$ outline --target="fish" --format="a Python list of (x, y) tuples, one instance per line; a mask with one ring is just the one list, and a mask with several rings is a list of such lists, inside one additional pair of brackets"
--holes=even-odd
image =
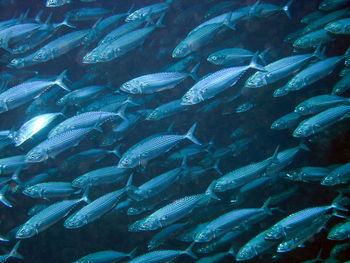
[(322, 179), (321, 184), (327, 186), (332, 186), (346, 183), (349, 179), (350, 181), (350, 163), (345, 163), (347, 164), (342, 165), (337, 168), (333, 170), (327, 175)]
[(25, 158), (25, 162), (30, 163), (35, 163), (42, 162), (50, 158), (53, 158), (60, 153), (66, 150), (79, 143), (82, 138), (94, 128), (81, 128), (79, 129), (69, 130), (67, 131), (47, 139), (42, 142), (33, 148), (26, 154)]
[(31, 119), (22, 125), (19, 129), (19, 130), (14, 132), (13, 139), (15, 146), (17, 147), (19, 146), (29, 139), (34, 135), (43, 129), (47, 126), (59, 116), (64, 116), (64, 114), (59, 112), (60, 113), (48, 113), (39, 115)]
[(213, 189), (216, 192), (222, 192), (238, 188), (250, 182), (255, 179), (259, 178), (264, 171), (274, 162), (278, 163), (277, 156), (279, 147), (277, 147), (272, 157), (267, 158), (267, 159), (260, 162), (250, 164), (237, 169), (232, 171), (213, 181), (214, 186)]
[(96, 220), (114, 208), (120, 200), (125, 194), (125, 188), (122, 188), (103, 195), (85, 206), (76, 212), (66, 219), (64, 223), (64, 227), (68, 229), (80, 228)]
[(293, 137), (308, 137), (317, 133), (325, 129), (331, 125), (348, 117), (348, 113), (350, 110), (350, 106), (346, 105), (342, 105), (333, 107), (323, 111), (307, 119), (302, 121), (293, 132)]
[(66, 75), (66, 69), (54, 80), (48, 80), (44, 79), (38, 80), (27, 81), (13, 87), (1, 93), (0, 94), (0, 112), (5, 112), (11, 110), (20, 106), (34, 99), (51, 87), (57, 85), (66, 91), (70, 91), (70, 90), (63, 81)]
[(327, 31), (333, 34), (339, 35), (337, 34), (343, 34), (345, 35), (350, 34), (350, 20), (349, 18), (346, 18), (334, 21), (333, 21), (327, 24), (324, 28)]
[(175, 87), (189, 76), (193, 78), (196, 82), (197, 79), (196, 72), (199, 66), (199, 63), (192, 69), (191, 73), (169, 72), (164, 72), (149, 74), (135, 78), (122, 84), (120, 88), (122, 91), (133, 94), (150, 94), (161, 91), (174, 88)]
[(196, 144), (201, 146), (201, 144), (193, 135), (193, 134), (197, 125), (195, 122), (191, 127), (186, 134), (182, 135), (167, 135), (167, 134), (151, 136), (141, 141), (130, 148), (124, 153), (119, 161), (118, 166), (120, 168), (133, 168), (140, 165), (144, 165), (151, 160), (157, 157), (166, 152), (170, 151), (176, 144), (185, 139), (187, 139)]
[(349, 239), (350, 233), (350, 222), (347, 222), (343, 223), (339, 223), (336, 225), (332, 227), (327, 236), (328, 239), (331, 240), (335, 240), (339, 241), (340, 240), (344, 240)]
[(191, 105), (199, 103), (214, 97), (221, 92), (226, 89), (230, 87), (234, 86), (241, 77), (244, 72), (251, 68), (259, 70), (264, 70), (264, 67), (260, 66), (257, 62), (257, 54), (255, 54), (250, 64), (246, 66), (236, 67), (232, 67), (220, 70), (210, 74), (204, 77), (200, 80), (185, 93), (182, 98), (182, 105)]
[(47, 199), (61, 197), (66, 197), (71, 195), (74, 193), (76, 193), (76, 189), (72, 188), (72, 186), (70, 182), (50, 182), (46, 183), (41, 183), (26, 187), (22, 193), (33, 198), (40, 198)]
[(66, 200), (60, 201), (50, 205), (33, 216), (29, 219), (22, 225), (21, 225), (16, 233), (16, 239), (24, 239), (32, 237), (36, 235), (45, 230), (69, 214), (72, 209), (77, 205), (82, 202), (89, 202), (87, 195), (87, 190), (81, 198), (77, 199)]
[(106, 250), (93, 253), (87, 255), (81, 258), (74, 261), (74, 263), (78, 263), (97, 262), (116, 262), (125, 259), (131, 259), (136, 256), (137, 248), (135, 248), (129, 253), (125, 253), (112, 250)]

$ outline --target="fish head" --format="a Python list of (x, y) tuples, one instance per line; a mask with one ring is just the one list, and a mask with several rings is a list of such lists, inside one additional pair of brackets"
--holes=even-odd
[(28, 152), (25, 157), (25, 162), (29, 163), (33, 163), (40, 162), (44, 161), (48, 159), (48, 156), (44, 148), (39, 148), (35, 147), (35, 148)]
[(294, 243), (292, 238), (291, 240), (285, 241), (280, 243), (277, 248), (277, 252), (281, 253), (283, 252), (287, 252), (293, 249), (293, 248), (295, 244), (295, 241)]
[(25, 188), (22, 193), (28, 196), (33, 197), (38, 197), (39, 195), (38, 191), (39, 189), (34, 185), (35, 186), (30, 186)]
[[(105, 49), (100, 53), (99, 54), (97, 60), (97, 62), (101, 62), (108, 61), (112, 60), (115, 56), (114, 54), (114, 50), (111, 48), (107, 48)], [(120, 48), (117, 48), (116, 50), (117, 52), (121, 51)]]
[(33, 61), (40, 62), (44, 62), (48, 60), (49, 60), (50, 56), (49, 57), (49, 52), (46, 51), (48, 50), (42, 49), (41, 49), (37, 51), (33, 57)]
[(182, 98), (181, 104), (184, 105), (191, 105), (199, 103), (204, 100), (203, 99), (202, 96), (197, 92), (194, 90), (190, 89), (190, 90), (186, 92)]
[(192, 52), (190, 45), (189, 46), (186, 42), (182, 42), (173, 50), (172, 57), (175, 58), (181, 58), (186, 56)]
[(236, 260), (239, 261), (249, 260), (257, 256), (257, 252), (255, 248), (253, 246), (249, 245), (245, 245), (239, 250), (236, 256)]
[(126, 17), (125, 22), (128, 22), (135, 21), (143, 19), (142, 13), (137, 10), (137, 11), (134, 12), (130, 14)]
[(137, 157), (129, 155), (125, 156), (121, 156), (123, 157), (119, 160), (118, 167), (119, 168), (132, 168), (136, 166), (137, 166), (138, 162)]
[(249, 77), (245, 84), (245, 87), (250, 88), (256, 88), (261, 87), (265, 85), (267, 85), (266, 74), (265, 74), (262, 72), (256, 72), (256, 73)]
[(207, 228), (209, 229), (204, 229), (198, 233), (196, 235), (194, 239), (195, 242), (208, 242), (212, 240), (216, 236), (215, 233), (215, 229), (213, 229)]
[(328, 234), (327, 238), (331, 240), (335, 240), (337, 241), (344, 240), (348, 239), (348, 234), (343, 231), (343, 229), (336, 226), (332, 228)]
[(16, 238), (20, 239), (29, 238), (34, 236), (38, 234), (38, 231), (36, 227), (32, 225), (28, 224), (23, 224), (16, 233)]
[(208, 62), (215, 64), (219, 64), (223, 62), (225, 58), (225, 56), (220, 54), (214, 54), (210, 55), (207, 59)]
[(339, 34), (343, 32), (344, 26), (342, 24), (335, 21), (333, 22), (332, 22), (326, 25), (324, 29), (327, 31), (328, 31), (335, 34)]
[(88, 179), (87, 177), (82, 175), (82, 176), (77, 177), (77, 178), (72, 181), (72, 186), (75, 187), (79, 188), (83, 188), (88, 185)]
[(308, 114), (310, 113), (310, 109), (311, 107), (310, 103), (304, 102), (306, 103), (303, 103), (297, 106), (294, 111), (297, 113), (301, 114), (302, 115)]
[(61, 4), (59, 0), (47, 0), (46, 3), (46, 7), (57, 7), (61, 6)]
[(66, 219), (64, 223), (64, 227), (68, 229), (78, 228), (83, 226), (87, 224), (88, 222), (88, 221), (85, 216), (81, 215), (74, 214), (67, 219)]
[(122, 84), (120, 88), (122, 91), (133, 94), (140, 94), (142, 93), (141, 86), (135, 81), (133, 79)]
[(286, 123), (282, 120), (275, 120), (277, 121), (273, 122), (270, 128), (273, 130), (281, 130), (287, 128), (287, 127)]
[(83, 58), (82, 62), (87, 64), (92, 63), (96, 63), (98, 59), (98, 54), (95, 52), (90, 52), (86, 54)]
[(283, 238), (285, 236), (284, 233), (283, 227), (279, 225), (275, 225), (269, 230), (268, 230), (264, 237), (265, 240), (279, 240)]
[(25, 66), (24, 59), (25, 58), (15, 58), (13, 59), (12, 59), (8, 65), (8, 67), (13, 68), (23, 68)]
[(323, 180), (322, 178), (321, 185), (328, 186), (332, 186), (336, 185), (341, 184), (341, 180), (339, 174), (333, 173), (328, 174), (325, 178), (324, 176)]
[(288, 92), (285, 87), (280, 88), (276, 89), (273, 93), (273, 97), (279, 97), (284, 96), (288, 94)]
[(301, 125), (299, 126), (295, 129), (293, 133), (293, 137), (301, 138), (302, 137), (307, 137), (313, 134), (313, 130), (311, 126), (312, 125)]
[(159, 120), (161, 116), (161, 112), (157, 110), (154, 110), (152, 111), (147, 115), (146, 120)]
[(300, 181), (300, 178), (302, 178), (302, 176), (300, 172), (292, 171), (293, 172), (289, 172), (283, 173), (281, 177), (288, 179), (292, 181)]
[(16, 133), (13, 137), (13, 139), (12, 137), (14, 143), (16, 147), (20, 145), (25, 141), (26, 141), (27, 138), (23, 135), (25, 134), (20, 134)]
[(303, 80), (296, 77), (294, 78), (288, 82), (287, 87), (286, 85), (286, 90), (288, 91), (292, 91), (301, 89), (304, 85)]

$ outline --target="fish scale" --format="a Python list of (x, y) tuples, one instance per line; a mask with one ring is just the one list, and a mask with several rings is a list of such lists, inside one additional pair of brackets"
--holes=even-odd
[(63, 223), (66, 228), (74, 228), (81, 227), (85, 225), (94, 221), (106, 213), (114, 208), (118, 201), (122, 198), (125, 192), (124, 188), (109, 193), (102, 196), (98, 198), (75, 213), (71, 216)]
[(119, 114), (111, 112), (93, 111), (95, 112), (90, 112), (82, 113), (80, 114), (67, 119), (59, 124), (50, 131), (47, 138), (51, 138), (60, 134), (66, 131), (73, 130), (71, 129), (90, 128), (95, 127), (97, 123), (101, 123), (112, 117), (119, 116)]

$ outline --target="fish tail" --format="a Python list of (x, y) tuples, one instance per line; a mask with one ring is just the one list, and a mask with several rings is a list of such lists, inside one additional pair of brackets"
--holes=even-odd
[(71, 91), (66, 85), (63, 81), (64, 78), (66, 77), (67, 69), (63, 71), (57, 78), (55, 82), (56, 84), (65, 90), (70, 92)]
[(79, 200), (82, 201), (83, 201), (87, 203), (87, 204), (91, 203), (90, 199), (88, 198), (89, 190), (90, 190), (89, 187), (86, 187), (83, 193), (83, 195), (81, 199)]
[(229, 28), (235, 31), (236, 29), (235, 25), (231, 23), (232, 12), (229, 12), (225, 18), (223, 24), (224, 25)]
[(279, 164), (278, 154), (280, 146), (278, 145), (275, 150), (274, 153), (271, 158), (271, 163)]
[(0, 202), (4, 204), (6, 206), (11, 208), (13, 207), (11, 203), (7, 200), (5, 196), (8, 190), (10, 185), (8, 184), (6, 184), (0, 191)]
[(113, 149), (114, 150), (109, 151), (109, 153), (111, 153), (115, 155), (116, 157), (121, 158), (121, 155), (119, 151), (121, 146), (121, 144), (120, 144)]
[(191, 76), (192, 78), (196, 83), (199, 79), (197, 75), (197, 72), (200, 65), (200, 62), (198, 62), (192, 69), (189, 74), (190, 78)]
[(311, 151), (309, 147), (307, 146), (303, 140), (302, 140), (299, 146), (299, 148), (309, 152)]
[(125, 188), (126, 192), (130, 191), (134, 191), (138, 188), (137, 187), (132, 185), (133, 175), (133, 173), (131, 173), (128, 180), (126, 185)]
[(236, 254), (235, 250), (233, 246), (232, 245), (228, 252), (228, 254), (232, 255), (234, 258), (236, 255)]
[[(49, 14), (51, 15), (49, 15), (44, 23), (45, 24), (49, 25), (50, 23), (50, 21), (52, 17), (52, 13)], [(39, 20), (40, 22), (40, 18), (39, 16)]]
[(136, 255), (138, 247), (137, 249), (137, 247), (133, 249), (128, 255), (130, 258), (134, 258)]
[(219, 201), (222, 200), (213, 192), (213, 188), (214, 188), (216, 184), (216, 180), (214, 180), (208, 187), (205, 193), (207, 195), (211, 198)]
[(289, 19), (292, 19), (289, 9), (290, 9), (290, 7), (294, 0), (290, 0), (286, 5), (282, 7), (282, 10), (285, 12)]
[(270, 208), (268, 207), (270, 203), (271, 199), (271, 197), (269, 197), (264, 203), (262, 207), (260, 208), (264, 210), (266, 214), (273, 215), (273, 214)]
[[(42, 22), (41, 19), (41, 15), (43, 14), (43, 10), (41, 9), (35, 17), (34, 20), (36, 23), (41, 23)], [(51, 16), (52, 18), (52, 13), (50, 14)]]
[(212, 168), (220, 175), (224, 175), (223, 174), (219, 168), (220, 159), (216, 160)]
[(334, 209), (346, 212), (350, 211), (342, 205), (340, 204), (342, 200), (343, 196), (342, 198), (342, 192), (339, 192), (339, 194), (333, 201), (331, 205)]
[(12, 249), (8, 255), (8, 258), (12, 257), (15, 258), (19, 259), (23, 259), (23, 256), (17, 252), (18, 249), (21, 242), (22, 241), (18, 241)]
[(259, 64), (258, 63), (258, 59), (259, 57), (258, 52), (256, 52), (253, 57), (248, 67), (251, 68), (258, 69), (256, 70), (266, 71), (264, 67), (265, 66), (263, 66)]
[(270, 48), (268, 48), (266, 49), (258, 55), (258, 56), (264, 65), (266, 65), (267, 64), (265, 58), (266, 54), (270, 51)]
[(185, 254), (193, 258), (194, 259), (198, 259), (198, 258), (192, 251), (193, 246), (194, 248), (195, 242), (192, 242), (190, 246), (184, 251), (184, 255)]
[(56, 28), (59, 28), (64, 25), (65, 26), (69, 27), (70, 28), (75, 28), (77, 27), (69, 22), (69, 17), (66, 16), (62, 22), (56, 25)]
[(318, 45), (314, 52), (312, 56), (317, 58), (321, 60), (324, 60), (326, 58), (325, 53), (325, 48), (321, 49), (322, 45)]
[(128, 105), (127, 104), (123, 104), (125, 105), (122, 105), (119, 109), (116, 114), (117, 115), (122, 119), (125, 121), (129, 121), (128, 120), (125, 114), (125, 111)]
[(194, 143), (198, 145), (201, 145), (201, 143), (195, 138), (193, 134), (196, 128), (197, 124), (198, 123), (194, 123), (188, 131), (184, 136), (184, 138), (186, 138), (193, 142)]
[(167, 13), (163, 13), (156, 23), (155, 26), (157, 28), (162, 28), (166, 26), (163, 24), (162, 23), (163, 20), (166, 14)]
[(258, 0), (254, 3), (255, 4), (251, 6), (248, 13), (248, 17), (250, 17), (255, 16), (256, 10), (261, 1), (259, 0)]

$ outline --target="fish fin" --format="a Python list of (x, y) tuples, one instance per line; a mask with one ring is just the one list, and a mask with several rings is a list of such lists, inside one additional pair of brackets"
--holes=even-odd
[(114, 154), (116, 157), (121, 158), (121, 155), (119, 151), (122, 144), (119, 144), (119, 145), (115, 147), (116, 148), (108, 152)]
[(125, 188), (126, 192), (130, 191), (134, 191), (138, 189), (138, 187), (132, 185), (133, 175), (133, 173), (131, 173), (128, 180), (126, 185)]
[(271, 197), (269, 197), (264, 203), (262, 207), (260, 208), (263, 209), (265, 212), (266, 213), (270, 215), (274, 215), (273, 214), (271, 210), (268, 206), (271, 200)]
[(65, 69), (57, 78), (55, 81), (55, 85), (56, 84), (65, 90), (70, 92), (71, 91), (66, 85), (63, 81), (63, 80), (66, 76), (67, 69), (66, 71)]
[(87, 204), (91, 203), (91, 202), (88, 196), (90, 188), (89, 190), (89, 186), (87, 186), (84, 190), (82, 198), (79, 200), (86, 202)]
[(342, 197), (342, 193), (341, 191), (338, 195), (333, 201), (331, 205), (334, 209), (346, 212), (349, 211), (348, 209), (344, 207), (340, 204)]
[(6, 184), (0, 191), (0, 202), (4, 204), (6, 206), (11, 208), (13, 207), (11, 203), (7, 200), (5, 196), (8, 190), (10, 185), (8, 184)]
[(282, 7), (282, 9), (286, 14), (289, 19), (292, 19), (289, 9), (290, 9), (290, 7), (294, 0), (290, 0), (286, 5)]
[(41, 19), (41, 15), (43, 14), (43, 10), (41, 9), (35, 17), (34, 20), (36, 23), (41, 23), (42, 22)]
[(196, 128), (197, 124), (198, 123), (194, 123), (188, 131), (184, 136), (184, 138), (186, 138), (193, 142), (194, 143), (198, 145), (201, 145), (201, 143), (195, 138), (193, 134)]
[(268, 48), (266, 49), (258, 55), (258, 56), (264, 65), (266, 65), (267, 64), (265, 58), (266, 54), (270, 51), (270, 48)]
[(256, 10), (261, 1), (259, 0), (255, 2), (254, 5), (251, 6), (248, 13), (248, 17), (250, 17), (255, 16)]
[(155, 26), (157, 28), (163, 28), (166, 26), (162, 24), (162, 22), (166, 14), (167, 13), (163, 13), (156, 23)]
[(174, 124), (176, 123), (172, 122), (169, 126), (167, 130), (167, 133), (172, 133), (173, 132)]
[(15, 182), (19, 185), (23, 184), (22, 183), (19, 178), (19, 175), (22, 170), (22, 166), (18, 167), (20, 168), (17, 168), (10, 179), (11, 180)]
[(280, 146), (278, 145), (275, 150), (274, 153), (271, 158), (271, 163), (279, 164), (278, 154)]
[(52, 13), (50, 13), (45, 22), (44, 23), (44, 24), (49, 25), (50, 23), (50, 21), (52, 17)]
[(135, 3), (133, 3), (129, 9), (125, 14), (125, 16), (126, 16), (132, 13), (135, 6)]
[(313, 54), (313, 57), (315, 57), (321, 60), (327, 59), (326, 58), (326, 57), (324, 53), (325, 53), (325, 48), (323, 49), (321, 49), (322, 45), (318, 45)]
[(126, 104), (125, 104), (121, 106), (117, 112), (116, 115), (118, 115), (122, 120), (127, 121), (128, 121), (128, 120), (125, 114), (125, 111), (128, 105)]
[(18, 241), (17, 242), (8, 255), (8, 258), (12, 257), (15, 258), (19, 259), (23, 259), (23, 256), (17, 252), (19, 246), (21, 242), (20, 240)]
[(299, 146), (299, 148), (309, 152), (311, 151), (309, 147), (303, 142), (305, 141), (302, 141)]
[(228, 252), (228, 254), (233, 255), (231, 256), (236, 257), (236, 253), (234, 248), (232, 245)]
[(220, 159), (218, 159), (214, 164), (212, 168), (220, 175), (224, 175), (223, 174), (219, 168)]
[(199, 79), (197, 75), (197, 72), (200, 65), (200, 62), (198, 62), (192, 69), (189, 74), (190, 78), (191, 76), (192, 78), (196, 83)]
[(256, 70), (266, 71), (266, 70), (263, 65), (258, 64), (258, 60), (259, 56), (258, 52), (256, 52), (253, 57), (248, 67), (251, 68), (258, 69)]
[(219, 201), (221, 200), (218, 196), (217, 197), (213, 191), (214, 186), (215, 188), (216, 180), (214, 180), (208, 187), (205, 192), (205, 194), (209, 196), (211, 198)]
[(55, 29), (59, 28), (64, 25), (70, 28), (74, 28), (73, 29), (77, 27), (69, 22), (69, 17), (66, 16), (62, 22), (55, 25)]
[(137, 247), (133, 249), (128, 255), (130, 258), (134, 258), (136, 255), (138, 247), (137, 249)]
[(229, 28), (235, 31), (236, 29), (235, 25), (231, 23), (232, 12), (229, 12), (225, 18), (223, 24), (224, 25)]
[(194, 259), (198, 259), (198, 258), (192, 251), (192, 249), (196, 243), (194, 242), (192, 242), (188, 248), (184, 251), (184, 254), (186, 254)]

